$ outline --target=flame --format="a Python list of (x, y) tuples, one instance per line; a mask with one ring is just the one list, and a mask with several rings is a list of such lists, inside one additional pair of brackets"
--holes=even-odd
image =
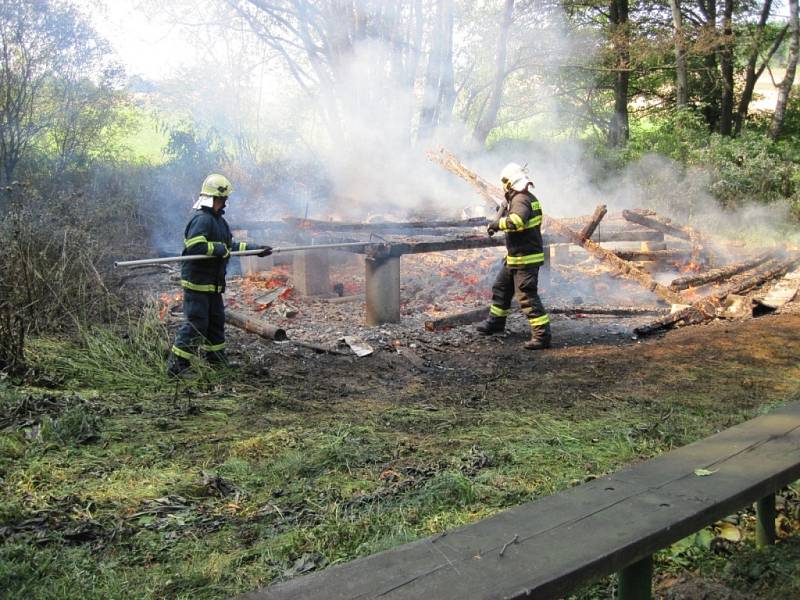
[(163, 322), (169, 313), (177, 303), (182, 302), (183, 296), (181, 292), (177, 292), (173, 293), (162, 293), (159, 298), (159, 320)]

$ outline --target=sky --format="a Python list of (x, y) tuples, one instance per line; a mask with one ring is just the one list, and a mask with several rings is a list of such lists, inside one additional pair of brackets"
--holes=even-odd
[(129, 75), (138, 75), (146, 79), (159, 80), (165, 79), (182, 66), (195, 64), (197, 54), (185, 28), (168, 22), (166, 15), (160, 10), (153, 10), (153, 2), (146, 0), (76, 0), (75, 4), (90, 17), (94, 27), (103, 37), (109, 41)]

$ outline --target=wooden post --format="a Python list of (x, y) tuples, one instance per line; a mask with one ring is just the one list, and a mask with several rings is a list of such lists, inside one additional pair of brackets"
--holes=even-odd
[(366, 306), (366, 325), (379, 325), (385, 323), (400, 323), (400, 256), (367, 256), (365, 260), (366, 279), (365, 284)]
[(293, 263), (293, 283), (302, 296), (311, 296), (330, 295), (331, 289), (329, 274), (329, 264), (327, 252), (323, 251), (304, 251), (295, 253)]
[(618, 600), (650, 600), (652, 597), (652, 581), (653, 567), (652, 554), (637, 562), (626, 567), (619, 573)]
[(773, 545), (776, 539), (775, 522), (776, 515), (775, 498), (775, 494), (773, 493), (762, 498), (756, 502), (756, 548), (762, 548)]

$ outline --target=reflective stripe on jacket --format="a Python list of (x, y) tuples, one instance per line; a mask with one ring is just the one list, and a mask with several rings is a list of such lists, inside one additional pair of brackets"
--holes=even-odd
[(230, 251), (248, 250), (247, 243), (234, 241), (228, 224), (220, 212), (215, 214), (211, 208), (203, 207), (196, 211), (185, 228), (183, 255), (204, 255), (217, 257), (209, 260), (187, 261), (182, 264), (181, 275), (181, 284), (184, 288), (199, 292), (218, 293), (224, 292), (226, 269)]
[(522, 268), (532, 265), (540, 265), (544, 262), (543, 243), (541, 232), (542, 212), (540, 203), (536, 197), (528, 190), (520, 192), (512, 190), (506, 194), (507, 205), (499, 217), (499, 229), (506, 232), (507, 265), (512, 268)]

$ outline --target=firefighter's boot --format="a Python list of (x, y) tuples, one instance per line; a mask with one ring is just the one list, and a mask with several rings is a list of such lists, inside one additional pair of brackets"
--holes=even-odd
[(219, 368), (226, 369), (237, 370), (242, 366), (237, 362), (229, 359), (224, 351), (206, 352), (206, 358), (211, 366), (214, 368)]
[(174, 353), (169, 355), (167, 367), (167, 377), (175, 379), (176, 378), (190, 378), (192, 375), (190, 368), (191, 367), (190, 363), (187, 359), (177, 356)]
[(504, 332), (506, 323), (506, 317), (501, 317), (490, 315), (487, 319), (479, 324), (476, 328), (476, 331), (484, 335), (490, 335)]
[(551, 332), (550, 325), (549, 323), (543, 326), (531, 327), (531, 339), (524, 344), (524, 348), (532, 350), (536, 350), (549, 348), (551, 344)]

